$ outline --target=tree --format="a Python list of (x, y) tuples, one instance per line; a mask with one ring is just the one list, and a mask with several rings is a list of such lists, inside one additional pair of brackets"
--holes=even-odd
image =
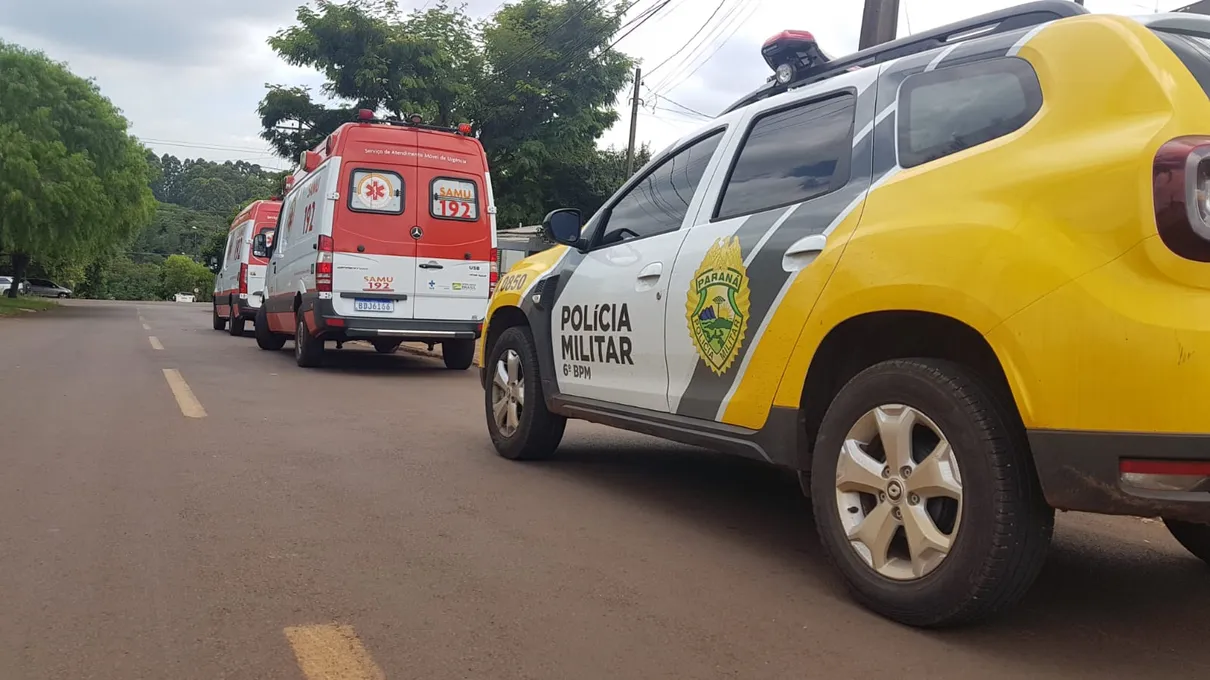
[[(144, 149), (127, 133), (127, 123), (110, 101), (102, 96), (95, 84), (71, 74), (64, 65), (53, 62), (43, 55), (0, 41), (0, 169), (0, 250), (10, 253), (14, 278), (24, 277), (31, 258), (84, 259), (134, 235), (150, 218), (155, 204), (150, 187), (151, 175)], [(15, 296), (17, 287), (10, 287), (9, 296)]]
[(210, 269), (184, 255), (173, 255), (168, 257), (160, 268), (160, 294), (162, 298), (167, 298), (179, 293), (193, 294), (195, 290), (199, 293), (198, 301), (207, 301), (211, 299), (214, 276)]
[(566, 204), (592, 210), (613, 192), (625, 177), (612, 171), (617, 152), (598, 150), (596, 141), (619, 118), (613, 107), (618, 92), (628, 84), (633, 61), (609, 47), (629, 3), (613, 8), (599, 0), (518, 0), (477, 25), (462, 10), (443, 1), (403, 17), (391, 0), (353, 0), (343, 5), (319, 1), (317, 10), (299, 8), (297, 24), (271, 37), (269, 43), (288, 63), (316, 68), (327, 77), (322, 91), (339, 102), (331, 108), (315, 103), (306, 89), (272, 86), (258, 109), (263, 125), (262, 137), (290, 160), (319, 143), (359, 108), (381, 109), (397, 116), (415, 112), (440, 125), (469, 122), (479, 131), (493, 171), (500, 224), (533, 223), (551, 208)]

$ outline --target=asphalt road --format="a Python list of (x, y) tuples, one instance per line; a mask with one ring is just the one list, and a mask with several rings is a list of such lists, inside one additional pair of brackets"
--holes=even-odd
[(290, 352), (265, 353), (253, 341), (210, 330), (208, 306), (68, 302), (61, 310), (0, 320), (0, 679), (340, 679), (851, 678), (1080, 678), (1205, 678), (1210, 671), (1210, 569), (1184, 553), (1159, 524), (1134, 518), (1060, 517), (1054, 550), (1041, 579), (1023, 605), (990, 626), (940, 633), (915, 631), (886, 622), (851, 603), (823, 559), (794, 479), (761, 465), (595, 426), (572, 424), (557, 460), (529, 465), (496, 458), (483, 425), (482, 393), (472, 371), (452, 373), (431, 357), (345, 349), (323, 370), (297, 369)]

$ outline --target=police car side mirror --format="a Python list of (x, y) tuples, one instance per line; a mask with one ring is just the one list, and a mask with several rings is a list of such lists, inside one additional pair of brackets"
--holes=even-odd
[(578, 248), (581, 240), (582, 218), (580, 210), (563, 208), (552, 211), (545, 216), (543, 223), (543, 229), (546, 236), (554, 242)]
[(258, 234), (253, 237), (252, 246), (253, 255), (259, 258), (265, 258), (269, 256), (270, 248), (267, 244), (266, 234)]

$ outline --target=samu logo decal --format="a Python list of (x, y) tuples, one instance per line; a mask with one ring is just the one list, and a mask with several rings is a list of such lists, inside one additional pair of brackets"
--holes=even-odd
[(697, 352), (712, 372), (720, 376), (727, 372), (738, 354), (745, 336), (749, 319), (750, 294), (746, 270), (738, 236), (719, 238), (705, 254), (688, 293), (686, 307), (689, 332)]

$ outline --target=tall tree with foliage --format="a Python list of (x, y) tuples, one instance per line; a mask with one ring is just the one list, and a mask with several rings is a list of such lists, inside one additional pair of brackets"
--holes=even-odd
[(618, 92), (628, 84), (633, 61), (610, 47), (629, 2), (611, 6), (598, 0), (519, 0), (482, 22), (474, 23), (462, 9), (441, 1), (405, 16), (389, 0), (352, 0), (346, 4), (318, 1), (316, 9), (300, 8), (297, 24), (270, 38), (269, 43), (288, 63), (316, 68), (325, 75), (324, 93), (341, 103), (333, 109), (316, 103), (305, 89), (273, 86), (259, 107), (265, 137), (283, 156), (293, 159), (303, 150), (313, 147), (361, 107), (396, 115), (419, 113), (427, 120), (444, 126), (469, 121), (479, 132), (491, 163), (501, 225), (535, 221), (549, 208), (564, 205), (595, 209), (625, 178), (610, 172), (607, 180), (597, 173), (610, 167), (611, 152), (598, 150), (596, 141), (619, 118), (613, 107)]
[[(102, 96), (94, 83), (71, 74), (65, 66), (51, 61), (44, 55), (0, 41), (0, 160), (0, 249), (10, 255), (15, 279), (23, 277), (31, 257), (61, 260), (71, 257), (87, 258), (134, 235), (151, 218), (155, 203), (149, 185), (152, 176), (143, 148), (127, 133), (127, 122), (109, 100)], [(10, 288), (9, 296), (16, 295), (16, 287)]]

